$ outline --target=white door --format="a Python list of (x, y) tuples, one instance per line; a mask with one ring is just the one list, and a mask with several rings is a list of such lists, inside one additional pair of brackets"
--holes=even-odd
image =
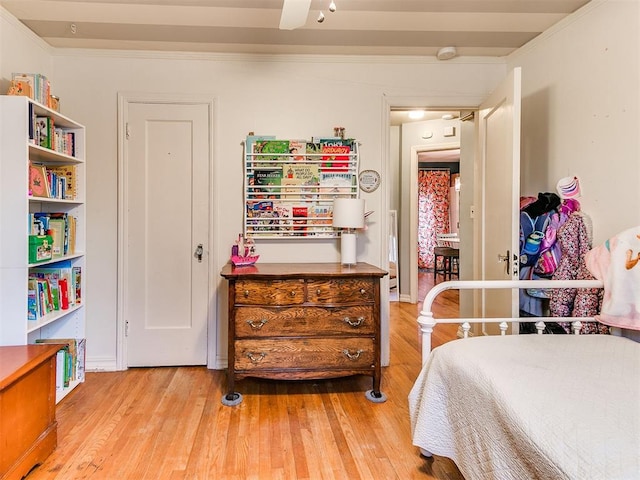
[(126, 109), (126, 134), (123, 171), (124, 205), (123, 313), (126, 327), (126, 366), (204, 365), (207, 361), (207, 329), (209, 277), (208, 260), (209, 222), (210, 104), (128, 103)]
[[(480, 228), (481, 272), (481, 280), (499, 280), (518, 279), (519, 228), (520, 143), (521, 91), (521, 68), (515, 68), (501, 84), (479, 108), (479, 149), (480, 155), (482, 204)], [(518, 289), (514, 290), (486, 290), (481, 301), (482, 316), (505, 318), (518, 316)]]

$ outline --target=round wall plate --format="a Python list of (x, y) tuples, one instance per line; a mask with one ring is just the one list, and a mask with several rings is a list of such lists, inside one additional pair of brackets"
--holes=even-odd
[(381, 178), (379, 172), (372, 170), (364, 170), (359, 173), (359, 186), (362, 191), (369, 193), (375, 191), (379, 186), (381, 182)]

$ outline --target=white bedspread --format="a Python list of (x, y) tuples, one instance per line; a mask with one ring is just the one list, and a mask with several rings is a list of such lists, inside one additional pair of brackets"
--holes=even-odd
[(628, 339), (606, 335), (516, 335), (503, 337), (476, 337), (453, 341), (433, 350), (409, 395), (409, 403), (414, 444), (436, 455), (448, 457), (455, 461), (466, 480), (483, 479), (573, 479), (577, 480), (598, 479), (609, 480), (640, 479), (640, 344)]

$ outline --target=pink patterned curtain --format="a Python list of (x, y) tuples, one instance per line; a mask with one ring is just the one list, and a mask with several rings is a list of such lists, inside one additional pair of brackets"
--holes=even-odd
[(418, 213), (419, 217), (418, 232), (418, 267), (423, 269), (434, 268), (434, 257), (433, 250), (436, 245), (436, 234), (449, 233), (449, 200), (450, 172), (446, 170), (420, 170), (418, 177)]

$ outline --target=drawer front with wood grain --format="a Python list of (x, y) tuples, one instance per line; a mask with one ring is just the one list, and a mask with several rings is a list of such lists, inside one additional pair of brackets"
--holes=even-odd
[(356, 305), (345, 307), (254, 307), (238, 306), (235, 311), (235, 334), (237, 338), (281, 336), (318, 336), (347, 335), (373, 335), (375, 331), (372, 305)]
[(247, 305), (297, 305), (305, 302), (305, 284), (304, 279), (270, 280), (247, 280), (239, 279), (235, 284), (235, 299), (236, 304)]
[(309, 280), (307, 283), (307, 299), (310, 303), (319, 304), (369, 303), (372, 303), (375, 299), (375, 287), (374, 280), (369, 278), (347, 278), (345, 279), (325, 279)]
[(237, 340), (235, 350), (235, 370), (240, 371), (284, 369), (299, 369), (312, 367), (317, 370), (326, 369), (340, 369), (371, 368), (375, 362), (375, 351), (374, 338), (368, 337), (354, 337), (346, 338), (289, 339), (285, 341), (277, 339), (263, 339)]

